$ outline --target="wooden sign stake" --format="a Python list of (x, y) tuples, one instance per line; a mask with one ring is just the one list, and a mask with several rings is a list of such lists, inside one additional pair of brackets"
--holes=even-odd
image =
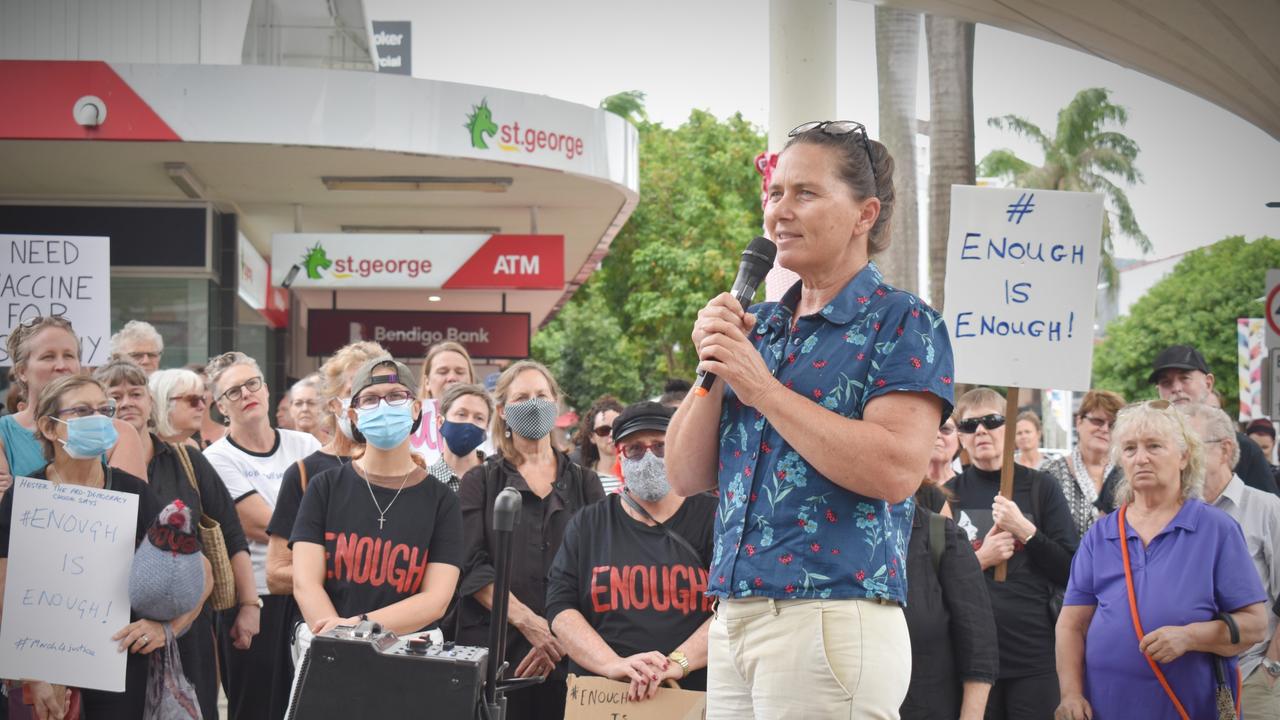
[[(1006, 400), (1003, 455), (1001, 464), (1000, 495), (1008, 499), (1013, 500), (1014, 475), (1015, 467), (1014, 458), (1016, 427), (1016, 417), (1018, 412), (1019, 388), (1015, 387), (1006, 387)], [(1007, 562), (1001, 562), (995, 569), (994, 578), (996, 582), (1004, 582), (1007, 574)]]

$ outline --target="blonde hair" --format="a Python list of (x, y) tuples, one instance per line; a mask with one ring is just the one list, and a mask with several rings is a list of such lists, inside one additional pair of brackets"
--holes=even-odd
[(155, 429), (158, 425), (158, 412), (155, 400), (151, 393), (147, 377), (144, 370), (137, 364), (125, 357), (116, 356), (105, 365), (96, 369), (91, 376), (109, 390), (116, 385), (127, 384), (141, 387), (149, 396), (151, 407), (151, 411), (146, 421), (146, 428)]
[[(202, 377), (194, 371), (183, 368), (158, 370), (149, 377), (149, 384), (156, 410), (156, 433), (163, 438), (175, 437), (180, 432), (171, 424), (169, 403), (178, 395), (189, 393), (204, 393), (204, 382)], [(207, 412), (212, 410), (207, 408)]]
[[(331, 399), (341, 399), (341, 393), (349, 380), (348, 376), (367, 362), (376, 358), (392, 359), (383, 346), (373, 341), (360, 341), (346, 345), (333, 353), (317, 372), (319, 379), (318, 390), (325, 404)], [(329, 431), (336, 431), (336, 420), (332, 413), (322, 412), (322, 426)], [(347, 412), (344, 407), (341, 412)]]
[[(503, 371), (496, 384), (493, 396), (496, 410), (500, 410), (506, 406), (510, 388), (517, 376), (526, 371), (533, 370), (542, 374), (548, 382), (554, 401), (559, 402), (561, 392), (557, 382), (549, 369), (539, 362), (525, 359), (514, 363)], [(492, 430), (491, 435), (500, 456), (518, 466), (523, 462), (522, 456), (517, 452), (508, 426), (501, 412), (494, 411), (491, 421)]]
[(25, 366), (30, 353), (30, 340), (45, 329), (52, 328), (62, 329), (71, 334), (78, 344), (79, 340), (71, 322), (62, 316), (54, 315), (39, 317), (15, 326), (6, 339), (6, 348), (15, 376), (20, 371), (25, 370)]
[[(1202, 498), (1205, 478), (1203, 443), (1196, 433), (1189, 427), (1185, 416), (1165, 401), (1150, 401), (1126, 406), (1117, 415), (1117, 420), (1112, 432), (1111, 460), (1114, 464), (1120, 465), (1123, 443), (1145, 433), (1171, 441), (1183, 453), (1187, 454), (1187, 463), (1180, 473), (1180, 495), (1183, 500)], [(1127, 473), (1117, 485), (1115, 496), (1117, 506), (1132, 502), (1134, 493)]]
[(429, 379), (432, 363), (437, 356), (445, 352), (453, 352), (462, 356), (466, 361), (469, 374), (468, 383), (476, 383), (476, 371), (470, 355), (466, 348), (461, 344), (453, 341), (443, 341), (432, 345), (428, 350), (423, 363), (421, 377), (419, 385), (422, 398), (430, 398)]

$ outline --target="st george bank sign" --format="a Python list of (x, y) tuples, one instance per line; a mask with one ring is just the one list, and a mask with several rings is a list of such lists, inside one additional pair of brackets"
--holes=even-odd
[(533, 235), (313, 234), (275, 234), (272, 243), (271, 274), (273, 285), (297, 288), (460, 289), (562, 289), (564, 285), (564, 237), (560, 235)]

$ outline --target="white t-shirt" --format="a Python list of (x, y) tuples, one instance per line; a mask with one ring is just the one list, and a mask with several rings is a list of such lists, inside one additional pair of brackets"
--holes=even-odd
[[(203, 453), (218, 473), (234, 501), (238, 502), (254, 494), (260, 495), (270, 508), (274, 508), (284, 472), (289, 467), (320, 448), (320, 442), (310, 434), (289, 430), (276, 430), (276, 444), (268, 453), (258, 453), (246, 450), (232, 441), (229, 433), (211, 444)], [(248, 543), (258, 594), (267, 595), (265, 568), (267, 545), (249, 539)]]

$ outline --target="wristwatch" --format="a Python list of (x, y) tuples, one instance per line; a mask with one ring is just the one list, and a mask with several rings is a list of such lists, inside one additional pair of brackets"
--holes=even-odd
[(667, 655), (668, 659), (678, 664), (682, 669), (682, 680), (688, 676), (690, 664), (686, 656), (683, 652), (677, 650)]
[(1274, 678), (1280, 677), (1280, 661), (1272, 660), (1263, 656), (1261, 660), (1262, 666), (1269, 675)]
[(255, 601), (247, 602), (242, 602), (238, 604), (242, 607), (256, 607), (262, 609), (264, 605), (262, 598), (259, 596), (255, 598)]

